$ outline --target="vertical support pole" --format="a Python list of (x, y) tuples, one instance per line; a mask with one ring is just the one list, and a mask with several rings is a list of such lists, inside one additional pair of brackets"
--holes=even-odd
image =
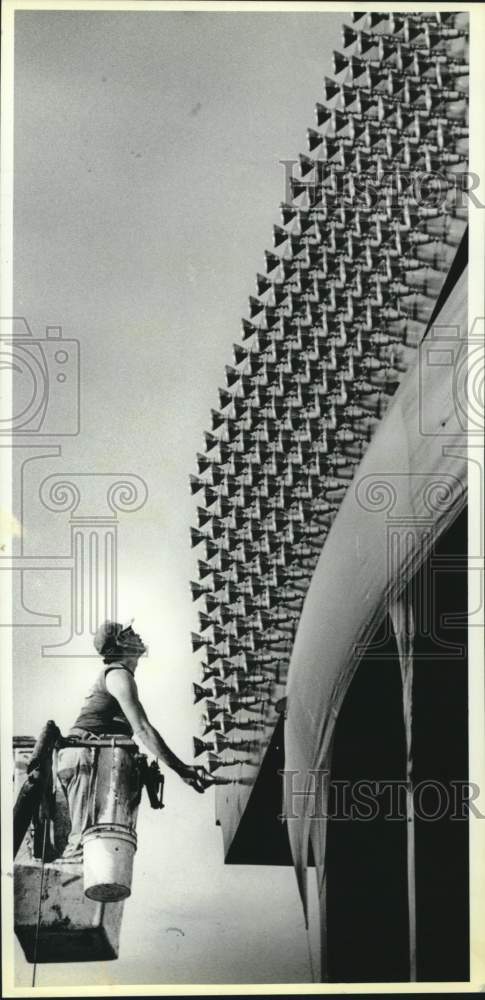
[(390, 605), (389, 614), (395, 635), (399, 656), (402, 684), (403, 716), (406, 747), (406, 800), (407, 868), (410, 982), (417, 982), (416, 927), (416, 881), (415, 858), (415, 837), (413, 787), (412, 726), (413, 716), (413, 662), (415, 627), (410, 586)]
[(319, 890), (319, 911), (321, 948), (320, 955), (320, 973), (319, 982), (329, 982), (328, 949), (327, 916), (327, 878), (325, 870), (325, 874)]
[[(310, 837), (315, 867), (318, 901), (318, 912), (320, 945), (319, 974), (315, 981), (329, 982), (327, 899), (327, 853), (328, 807), (332, 756), (330, 742), (323, 757), (325, 768), (320, 772), (315, 772), (315, 818), (311, 818), (311, 826)], [(307, 920), (310, 914), (310, 907), (308, 906)]]

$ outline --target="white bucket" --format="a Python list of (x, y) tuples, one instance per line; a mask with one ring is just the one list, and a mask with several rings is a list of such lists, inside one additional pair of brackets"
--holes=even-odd
[(134, 856), (138, 839), (134, 830), (116, 823), (101, 823), (86, 829), (83, 835), (84, 877), (84, 892), (88, 898), (102, 902), (114, 902), (128, 897), (131, 893)]

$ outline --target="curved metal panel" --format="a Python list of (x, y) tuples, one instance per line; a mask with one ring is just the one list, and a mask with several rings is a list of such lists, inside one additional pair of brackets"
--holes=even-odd
[[(461, 416), (465, 410), (464, 387), (449, 360), (466, 328), (466, 270), (458, 281), (421, 348), (419, 362), (404, 380), (366, 453), (331, 528), (309, 588), (295, 640), (289, 669), (285, 750), (285, 769), (300, 773), (294, 787), (306, 791), (292, 800), (288, 830), (300, 891), (306, 909), (305, 884), (309, 838), (312, 842), (319, 879), (319, 888), (323, 894), (326, 819), (310, 819), (315, 806), (313, 770), (329, 770), (333, 734), (340, 707), (363, 652), (389, 604), (406, 585), (442, 531), (451, 523), (466, 501), (466, 438)], [(324, 800), (326, 790), (322, 785), (320, 792)]]

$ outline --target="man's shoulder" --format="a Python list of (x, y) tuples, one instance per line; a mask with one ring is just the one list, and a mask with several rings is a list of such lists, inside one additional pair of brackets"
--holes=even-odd
[(120, 686), (133, 688), (136, 684), (133, 674), (125, 665), (121, 663), (114, 662), (104, 667), (104, 676), (106, 684), (111, 684), (114, 686)]

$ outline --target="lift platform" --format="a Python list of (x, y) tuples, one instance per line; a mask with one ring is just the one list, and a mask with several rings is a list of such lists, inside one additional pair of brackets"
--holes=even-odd
[[(152, 808), (162, 808), (163, 778), (155, 762), (150, 765), (131, 740), (120, 737), (90, 741), (63, 738), (54, 723), (48, 723), (37, 741), (30, 737), (14, 737), (14, 784), (16, 800), (14, 812), (14, 845), (16, 857), (14, 867), (14, 930), (29, 963), (98, 961), (117, 959), (125, 899), (131, 892), (131, 865), (136, 846), (136, 820), (142, 789), (146, 787)], [(84, 835), (83, 860), (74, 862), (60, 860), (70, 831), (69, 811), (64, 792), (56, 775), (56, 753), (62, 746), (90, 746), (93, 762), (90, 801), (91, 828)], [(85, 840), (91, 841), (89, 860)]]

